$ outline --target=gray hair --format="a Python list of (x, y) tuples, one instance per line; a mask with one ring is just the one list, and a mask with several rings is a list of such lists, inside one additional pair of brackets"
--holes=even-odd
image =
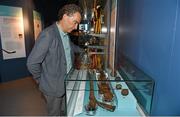
[(69, 16), (73, 15), (74, 13), (79, 12), (82, 16), (82, 11), (80, 7), (75, 4), (68, 4), (64, 6), (58, 11), (58, 20), (61, 20), (64, 14), (68, 15)]

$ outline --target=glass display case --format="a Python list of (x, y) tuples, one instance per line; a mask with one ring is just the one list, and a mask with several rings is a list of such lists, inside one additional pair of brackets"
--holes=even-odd
[[(82, 54), (77, 54), (75, 58), (75, 68), (77, 69), (72, 69), (65, 79), (66, 97), (67, 116), (146, 116), (150, 115), (151, 110), (152, 96), (153, 98), (154, 81), (140, 70), (138, 69), (127, 61), (121, 61), (122, 63), (121, 68), (116, 70), (114, 69), (115, 55), (115, 35), (114, 30), (115, 28), (117, 4), (117, 0), (112, 0), (115, 1), (111, 3), (111, 0), (101, 0), (92, 2), (91, 0), (80, 0), (81, 5), (84, 10), (85, 8), (84, 14), (83, 21), (80, 27), (81, 33), (78, 32), (78, 38), (79, 42), (78, 45), (83, 45), (86, 52)], [(112, 68), (111, 72), (108, 68)]]
[(151, 111), (151, 108), (153, 96), (155, 82), (154, 81), (151, 77), (146, 74), (141, 70), (134, 65), (128, 58), (122, 55), (120, 61), (120, 67), (119, 72), (121, 76), (122, 76), (125, 81), (134, 81), (132, 82), (126, 82), (127, 85), (132, 92), (133, 94), (136, 98), (138, 102), (139, 106), (141, 106), (143, 110), (143, 111), (146, 115), (150, 115)]
[(111, 73), (107, 70), (83, 69), (79, 70), (75, 69), (71, 71), (71, 72), (67, 77), (65, 81), (66, 89), (66, 95), (67, 115), (70, 116), (142, 116), (149, 115), (151, 107), (151, 105), (154, 83), (150, 80), (142, 80), (142, 83), (137, 80), (127, 79), (128, 75), (122, 68), (120, 71), (120, 75), (118, 71), (116, 77), (112, 77), (112, 76), (108, 74)]

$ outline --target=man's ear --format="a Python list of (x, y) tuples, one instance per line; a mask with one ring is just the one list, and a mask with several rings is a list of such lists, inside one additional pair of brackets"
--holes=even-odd
[(68, 17), (66, 13), (65, 15), (64, 13), (63, 18), (67, 19), (67, 17)]

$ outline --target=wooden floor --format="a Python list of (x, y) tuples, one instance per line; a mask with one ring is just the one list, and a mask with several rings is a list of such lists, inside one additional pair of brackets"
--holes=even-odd
[(31, 77), (27, 77), (22, 79), (0, 84), (0, 116), (9, 116), (13, 115), (14, 116), (45, 116), (47, 115), (45, 101), (43, 97), (38, 89), (37, 85)]

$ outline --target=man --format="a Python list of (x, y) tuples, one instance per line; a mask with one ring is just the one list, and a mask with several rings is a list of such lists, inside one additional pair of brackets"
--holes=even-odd
[(66, 5), (61, 9), (59, 10), (58, 15), (58, 21), (41, 32), (28, 58), (27, 62), (27, 66), (29, 70), (32, 74), (34, 79), (36, 80), (39, 85), (39, 88), (45, 96), (47, 104), (48, 114), (53, 116), (62, 115), (61, 110), (65, 111), (65, 106), (62, 104), (66, 102), (65, 101), (64, 96), (65, 98), (64, 80), (67, 74), (70, 70), (72, 66), (72, 62), (74, 57), (74, 52), (80, 51), (80, 48), (78, 48), (70, 42), (69, 38), (67, 34), (71, 32), (72, 30), (77, 29), (79, 22), (80, 24), (81, 18), (81, 10), (77, 5), (73, 4), (68, 4), (70, 5)]

